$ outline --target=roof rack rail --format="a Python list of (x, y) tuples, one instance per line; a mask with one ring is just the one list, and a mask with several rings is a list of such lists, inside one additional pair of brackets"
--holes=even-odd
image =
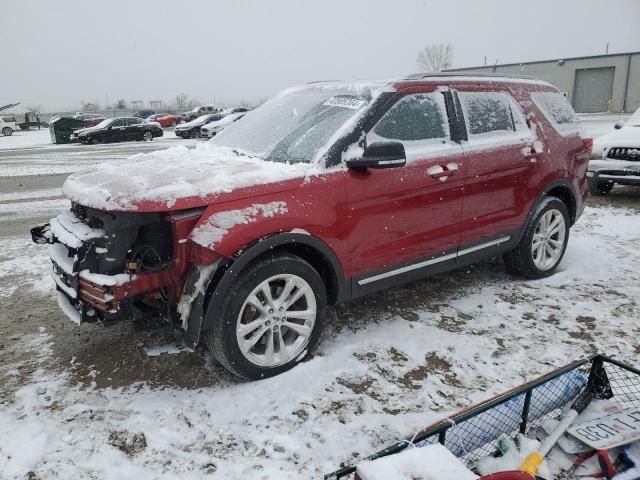
[(413, 80), (422, 79), (432, 77), (453, 77), (457, 76), (464, 77), (477, 77), (500, 78), (514, 78), (532, 80), (540, 80), (540, 79), (532, 76), (516, 74), (504, 74), (480, 72), (468, 72), (445, 71), (441, 72), (423, 73), (418, 73), (407, 75), (404, 79)]
[(336, 82), (340, 82), (344, 80), (334, 79), (332, 80), (318, 80), (305, 83), (307, 85), (321, 83)]

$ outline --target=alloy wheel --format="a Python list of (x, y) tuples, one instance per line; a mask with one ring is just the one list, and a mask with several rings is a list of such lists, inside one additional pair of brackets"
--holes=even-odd
[(310, 285), (301, 277), (291, 274), (281, 274), (270, 277), (258, 285), (246, 298), (238, 316), (236, 326), (236, 336), (239, 348), (245, 358), (255, 365), (266, 367), (277, 367), (296, 359), (307, 347), (316, 321), (317, 309), (315, 296)]
[(544, 213), (540, 218), (534, 232), (531, 248), (531, 252), (534, 265), (540, 270), (545, 271), (555, 266), (558, 261), (562, 256), (564, 248), (566, 232), (566, 227), (565, 218), (559, 210), (551, 209)]

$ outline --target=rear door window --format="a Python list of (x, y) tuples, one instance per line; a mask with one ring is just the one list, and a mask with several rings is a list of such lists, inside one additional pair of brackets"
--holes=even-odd
[(457, 92), (466, 123), (468, 135), (470, 141), (490, 138), (495, 139), (521, 136), (529, 132), (522, 111), (513, 98), (507, 92)]
[(562, 94), (558, 92), (533, 92), (530, 97), (536, 105), (542, 112), (550, 123), (553, 125), (557, 132), (563, 135), (568, 135), (580, 133), (581, 129), (580, 122), (574, 110)]

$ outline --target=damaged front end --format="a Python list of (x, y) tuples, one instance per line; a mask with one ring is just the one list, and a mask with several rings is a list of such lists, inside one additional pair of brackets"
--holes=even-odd
[(85, 207), (74, 203), (71, 210), (60, 215), (48, 224), (31, 229), (33, 241), (40, 244), (49, 244), (49, 252), (52, 263), (51, 270), (58, 292), (58, 303), (67, 316), (77, 323), (92, 322), (110, 323), (126, 319), (154, 323), (169, 319), (178, 319), (178, 303), (187, 317), (182, 319), (186, 331), (192, 303), (198, 295), (194, 292), (182, 292), (186, 277), (197, 277), (186, 285), (196, 286), (200, 271), (213, 272), (220, 257), (212, 251), (203, 249), (188, 240), (189, 235), (204, 209), (197, 209), (175, 213), (108, 212)]

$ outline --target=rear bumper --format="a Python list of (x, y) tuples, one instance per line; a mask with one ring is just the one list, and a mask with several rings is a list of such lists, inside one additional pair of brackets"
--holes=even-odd
[(624, 185), (640, 185), (640, 161), (615, 160), (611, 159), (594, 159), (589, 162), (587, 176), (592, 182), (614, 183)]

